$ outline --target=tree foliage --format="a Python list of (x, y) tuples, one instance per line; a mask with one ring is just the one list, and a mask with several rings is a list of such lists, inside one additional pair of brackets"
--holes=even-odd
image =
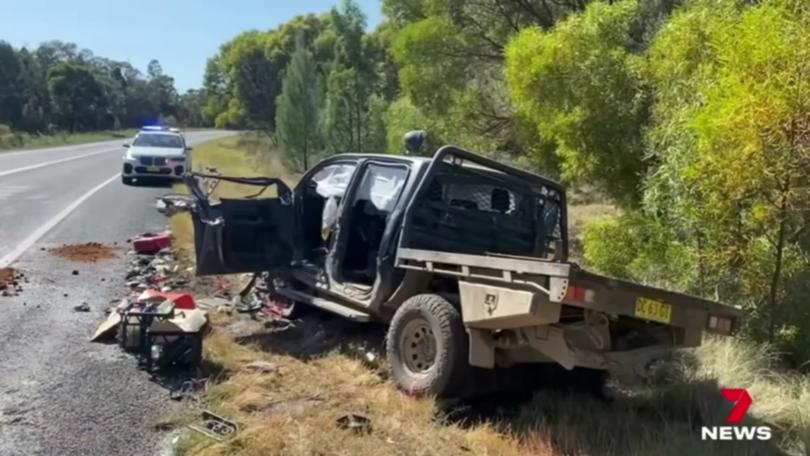
[(429, 120), (431, 130), (438, 130), (456, 144), (486, 153), (507, 153), (517, 160), (531, 152), (536, 156), (523, 162), (550, 175), (557, 175), (557, 162), (553, 154), (539, 155), (549, 148), (537, 145), (537, 137), (525, 133), (534, 128), (524, 123), (524, 118), (515, 112), (504, 75), (504, 51), (511, 38), (527, 27), (549, 28), (572, 12), (581, 10), (589, 0), (416, 0), (384, 0), (383, 9), (393, 28), (391, 50), (400, 67), (399, 76), (403, 101), (399, 106), (410, 104)]
[(294, 170), (302, 172), (308, 169), (311, 164), (312, 156), (322, 150), (321, 129), (319, 122), (319, 116), (322, 104), (320, 83), (316, 70), (316, 65), (311, 53), (300, 39), (298, 46), (292, 56), (291, 61), (286, 70), (283, 80), (284, 89), (277, 101), (277, 114), (276, 121), (278, 142), (285, 154), (289, 167)]
[(638, 14), (638, 4), (631, 0), (611, 4), (591, 3), (582, 14), (573, 15), (547, 31), (535, 27), (526, 29), (514, 38), (507, 49), (506, 73), (517, 111), (537, 125), (538, 142), (552, 142), (562, 165), (563, 176), (568, 180), (595, 184), (620, 201), (631, 203), (636, 200), (645, 166), (642, 128), (649, 115), (649, 102), (638, 56), (630, 51), (633, 40), (629, 32)]
[[(268, 31), (249, 31), (241, 34), (221, 46), (220, 52), (208, 61), (204, 77), (204, 88), (209, 95), (205, 110), (205, 117), (220, 127), (244, 127), (261, 130), (271, 133), (275, 130), (276, 106), (277, 98), (281, 93), (283, 73), (294, 50), (297, 38), (301, 37), (309, 47), (325, 27), (324, 20), (313, 15), (297, 17), (276, 29)], [(325, 57), (317, 52), (316, 56)]]
[(103, 87), (90, 71), (84, 67), (68, 63), (61, 63), (52, 67), (48, 72), (47, 78), (56, 117), (63, 126), (67, 127), (70, 132), (93, 129), (98, 129), (102, 123), (108, 107)]
[[(694, 0), (678, 10), (652, 39), (652, 45), (644, 55), (647, 84), (654, 90), (655, 100), (644, 143), (651, 166), (643, 182), (642, 205), (634, 216), (593, 225), (586, 237), (586, 255), (597, 267), (622, 275), (645, 281), (656, 268), (679, 270), (689, 264), (691, 275), (679, 287), (729, 302), (741, 304), (748, 308), (747, 331), (753, 337), (784, 341), (795, 354), (810, 338), (806, 306), (797, 291), (808, 276), (807, 214), (810, 207), (810, 193), (807, 189), (810, 128), (810, 9), (805, 1), (769, 0), (753, 4), (731, 1)], [(684, 254), (669, 258), (659, 254), (668, 250), (658, 242), (635, 242), (635, 248), (607, 249), (611, 241), (632, 233), (639, 223), (662, 227), (668, 246), (682, 246)], [(632, 266), (651, 256), (657, 260), (642, 268)]]
[[(51, 40), (31, 50), (26, 48), (16, 49), (6, 43), (0, 42), (0, 124), (6, 124), (15, 130), (44, 133), (59, 129), (69, 131), (140, 126), (143, 122), (170, 116), (179, 116), (178, 98), (172, 77), (164, 74), (158, 61), (150, 61), (147, 78), (129, 64), (95, 56), (90, 50), (81, 50), (74, 44)], [(187, 124), (185, 117), (181, 122)]]

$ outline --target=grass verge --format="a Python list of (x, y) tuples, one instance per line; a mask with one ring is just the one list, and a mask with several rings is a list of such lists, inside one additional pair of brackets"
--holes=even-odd
[(48, 135), (41, 135), (18, 132), (0, 136), (0, 153), (6, 151), (32, 149), (89, 143), (116, 139), (120, 139), (124, 140), (133, 136), (137, 131), (133, 129), (127, 130), (105, 131), (81, 133), (60, 133)]
[[(810, 379), (780, 371), (769, 348), (734, 339), (707, 339), (701, 348), (680, 353), (655, 382), (631, 387), (611, 384), (611, 402), (577, 392), (544, 388), (522, 400), (492, 398), (480, 403), (456, 404), (452, 407), (429, 398), (415, 399), (400, 392), (387, 380), (385, 366), (368, 364), (344, 348), (363, 339), (381, 340), (382, 328), (362, 329), (317, 313), (296, 322), (296, 326), (283, 332), (237, 315), (213, 313), (213, 328), (205, 343), (205, 361), (216, 368), (215, 382), (206, 396), (206, 406), (239, 422), (240, 434), (225, 442), (216, 442), (192, 433), (185, 434), (174, 449), (181, 454), (208, 455), (361, 455), (633, 455), (757, 455), (810, 454)], [(195, 151), (195, 166), (214, 166), (226, 174), (272, 174), (281, 167), (276, 159), (266, 153), (257, 138), (243, 137), (219, 140)], [(754, 399), (744, 425), (771, 425), (775, 438), (766, 442), (701, 441), (700, 426), (723, 426), (732, 404), (722, 398), (720, 387), (746, 387)], [(359, 413), (371, 419), (371, 433), (358, 433), (338, 428), (335, 420), (347, 413)], [(190, 221), (177, 217), (171, 222), (180, 248), (193, 255)], [(245, 368), (252, 361), (268, 361), (277, 367), (272, 373), (257, 373)], [(241, 194), (238, 188), (224, 185), (217, 189), (221, 197)], [(174, 421), (184, 425), (185, 417)]]

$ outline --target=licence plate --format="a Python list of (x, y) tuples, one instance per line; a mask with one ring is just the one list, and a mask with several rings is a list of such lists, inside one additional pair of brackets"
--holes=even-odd
[(147, 172), (158, 172), (160, 171), (160, 167), (158, 166), (147, 166)]
[(644, 319), (664, 323), (670, 323), (671, 319), (671, 314), (672, 306), (661, 301), (641, 297), (637, 299), (635, 306), (635, 316)]

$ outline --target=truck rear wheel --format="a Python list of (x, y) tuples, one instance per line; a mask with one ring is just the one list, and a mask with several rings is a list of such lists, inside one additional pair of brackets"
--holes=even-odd
[(413, 394), (443, 396), (450, 394), (459, 386), (468, 367), (468, 345), (462, 319), (458, 310), (449, 302), (440, 296), (432, 294), (421, 294), (409, 298), (397, 310), (391, 322), (386, 339), (387, 357), (392, 369), (393, 378), (400, 388)]

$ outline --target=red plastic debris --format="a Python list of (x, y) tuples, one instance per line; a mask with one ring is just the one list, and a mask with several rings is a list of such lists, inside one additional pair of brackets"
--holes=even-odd
[(138, 301), (145, 301), (156, 298), (161, 298), (174, 303), (176, 309), (192, 310), (197, 307), (192, 295), (188, 293), (170, 292), (165, 293), (154, 289), (148, 289), (138, 296)]
[(171, 234), (170, 232), (158, 233), (160, 234), (146, 233), (133, 239), (133, 247), (136, 252), (142, 254), (154, 254), (166, 247), (170, 247), (172, 243)]

